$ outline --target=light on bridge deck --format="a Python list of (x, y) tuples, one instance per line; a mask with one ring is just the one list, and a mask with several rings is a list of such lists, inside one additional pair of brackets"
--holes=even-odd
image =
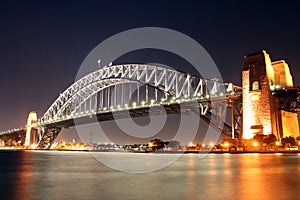
[(137, 104), (136, 102), (133, 102), (132, 105), (134, 108), (138, 105)]

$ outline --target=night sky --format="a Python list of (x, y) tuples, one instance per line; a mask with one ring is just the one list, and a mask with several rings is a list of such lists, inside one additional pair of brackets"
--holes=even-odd
[(205, 48), (218, 66), (225, 82), (231, 81), (240, 85), (243, 56), (264, 49), (271, 55), (272, 60), (285, 59), (289, 64), (296, 85), (300, 85), (300, 26), (299, 21), (300, 17), (299, 8), (295, 3), (286, 1), (267, 3), (263, 1), (249, 1), (245, 3), (210, 1), (196, 2), (180, 1), (132, 1), (128, 2), (120, 1), (97, 1), (97, 3), (88, 1), (19, 1), (14, 1), (10, 3), (1, 3), (0, 12), (1, 31), (0, 36), (0, 130), (4, 130), (24, 126), (29, 112), (35, 109), (41, 117), (54, 100), (74, 81), (77, 72), (83, 60), (92, 49), (105, 39), (120, 32), (134, 28), (151, 26), (169, 28), (183, 33), (193, 38)]

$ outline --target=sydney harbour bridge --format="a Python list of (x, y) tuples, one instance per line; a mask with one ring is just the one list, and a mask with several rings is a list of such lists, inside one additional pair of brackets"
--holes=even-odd
[[(289, 71), (282, 75), (281, 68), (287, 69), (283, 63), (271, 63), (273, 74), (271, 76), (268, 55), (265, 51), (249, 55), (245, 60), (243, 72), (243, 83), (242, 88), (232, 83), (223, 83), (215, 79), (207, 80), (195, 75), (159, 66), (139, 64), (128, 64), (103, 67), (84, 76), (75, 82), (63, 92), (59, 96), (47, 110), (41, 118), (37, 118), (37, 114), (32, 111), (29, 115), (26, 127), (4, 131), (0, 133), (0, 137), (20, 137), (24, 146), (28, 148), (39, 149), (49, 149), (62, 129), (82, 124), (134, 117), (141, 117), (150, 115), (195, 113), (216, 130), (225, 138), (240, 139), (249, 137), (249, 129), (252, 134), (257, 133), (265, 134), (274, 133), (278, 139), (284, 136), (284, 131), (289, 130), (289, 126), (285, 124), (286, 116), (294, 118), (300, 110), (300, 89), (287, 82)], [(259, 116), (261, 99), (270, 105), (268, 109), (270, 120), (265, 120), (269, 116)], [(230, 124), (224, 121), (224, 115), (229, 110), (231, 114)], [(253, 115), (256, 120), (249, 122), (248, 118), (251, 113), (258, 112), (258, 118)], [(281, 120), (278, 126), (272, 127), (273, 120)], [(274, 112), (277, 117), (272, 118)], [(280, 78), (276, 77), (279, 73)], [(284, 76), (286, 80), (282, 81)], [(243, 136), (244, 131), (246, 136)]]

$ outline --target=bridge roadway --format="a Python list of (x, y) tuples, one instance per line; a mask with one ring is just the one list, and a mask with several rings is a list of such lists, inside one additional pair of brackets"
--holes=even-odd
[(226, 97), (221, 97), (217, 98), (212, 101), (208, 99), (184, 100), (173, 100), (165, 102), (161, 102), (160, 104), (156, 104), (140, 106), (134, 106), (122, 108), (108, 109), (103, 111), (83, 113), (59, 118), (55, 120), (47, 120), (33, 125), (51, 128), (54, 127), (62, 127), (67, 128), (73, 126), (78, 125), (95, 122), (107, 121), (111, 120), (122, 119), (130, 117), (140, 117), (167, 114), (187, 114), (190, 110), (194, 110), (195, 112), (202, 113), (202, 115), (206, 114), (209, 110), (212, 103), (226, 103)]

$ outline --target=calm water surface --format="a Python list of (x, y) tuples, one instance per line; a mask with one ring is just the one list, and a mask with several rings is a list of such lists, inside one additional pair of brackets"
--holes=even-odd
[(196, 154), (185, 154), (171, 165), (158, 171), (138, 174), (121, 172), (107, 167), (95, 159), (87, 152), (36, 152), (32, 151), (8, 152), (2, 151), (0, 155), (0, 199), (70, 199), (155, 199), (248, 199), (300, 199), (300, 155), (296, 154), (210, 154), (203, 159)]

